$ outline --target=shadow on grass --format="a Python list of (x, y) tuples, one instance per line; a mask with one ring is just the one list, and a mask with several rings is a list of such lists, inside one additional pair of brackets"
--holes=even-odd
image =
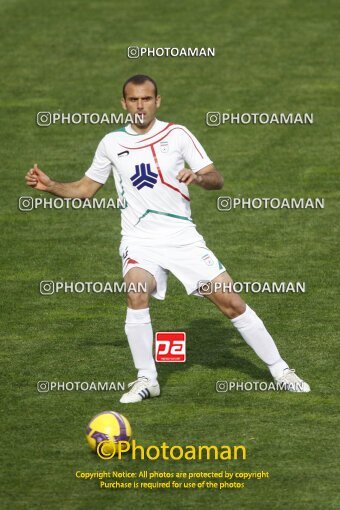
[(245, 357), (248, 347), (241, 337), (237, 338), (238, 334), (230, 325), (227, 319), (223, 320), (219, 320), (199, 319), (191, 322), (186, 329), (187, 358), (185, 363), (158, 363), (158, 370), (162, 383), (165, 383), (172, 373), (178, 371), (188, 370), (194, 366), (200, 366), (212, 369), (225, 369), (225, 379), (228, 379), (228, 370), (239, 371), (247, 375), (251, 380), (271, 380), (268, 370), (260, 368)]
[[(250, 380), (272, 380), (266, 367), (261, 368), (249, 360), (248, 350), (255, 361), (257, 357), (226, 318), (216, 319), (203, 318), (191, 321), (185, 328), (186, 336), (187, 359), (185, 363), (158, 363), (157, 367), (161, 383), (165, 384), (174, 372), (186, 372), (194, 367), (205, 367), (219, 372), (219, 377), (227, 379), (235, 379), (235, 372), (240, 372), (246, 375)], [(102, 356), (98, 353), (99, 357), (107, 360), (109, 351), (109, 359), (114, 359), (115, 348), (121, 348), (126, 349), (126, 362), (132, 369), (132, 359), (127, 340), (122, 328), (116, 326), (113, 338), (99, 339), (97, 335), (93, 336), (94, 331), (88, 330), (88, 335), (79, 342), (79, 347), (85, 348), (104, 350)], [(232, 372), (233, 376), (227, 375)], [(223, 369), (223, 375), (220, 374)]]

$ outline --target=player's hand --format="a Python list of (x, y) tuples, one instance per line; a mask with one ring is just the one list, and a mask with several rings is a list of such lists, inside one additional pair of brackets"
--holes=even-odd
[(195, 174), (192, 170), (184, 168), (178, 174), (176, 178), (180, 181), (179, 182), (183, 183), (187, 185), (194, 183), (198, 184), (200, 183), (202, 179), (200, 175)]
[(25, 177), (27, 185), (37, 190), (45, 191), (49, 189), (53, 182), (46, 174), (39, 169), (37, 164), (34, 164), (34, 167), (29, 170)]

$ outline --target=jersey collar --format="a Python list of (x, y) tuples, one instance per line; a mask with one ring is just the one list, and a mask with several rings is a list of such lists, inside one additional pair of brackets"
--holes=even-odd
[(125, 128), (126, 133), (137, 136), (148, 136), (152, 135), (158, 131), (160, 126), (161, 122), (156, 118), (153, 126), (150, 131), (149, 131), (146, 133), (137, 133), (131, 126), (131, 124), (128, 124)]

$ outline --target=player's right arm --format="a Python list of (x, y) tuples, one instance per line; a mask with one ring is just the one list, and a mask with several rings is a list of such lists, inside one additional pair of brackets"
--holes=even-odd
[(105, 184), (111, 172), (112, 162), (108, 154), (105, 141), (107, 136), (102, 139), (97, 148), (92, 164), (83, 177), (77, 181), (66, 183), (57, 182), (52, 180), (43, 172), (39, 169), (37, 164), (29, 170), (25, 177), (27, 185), (37, 190), (47, 192), (63, 198), (77, 198), (84, 199), (93, 197), (98, 190)]
[(93, 197), (102, 186), (103, 185), (93, 180), (85, 175), (83, 178), (77, 181), (66, 183), (62, 183), (54, 181), (38, 168), (36, 163), (34, 167), (29, 170), (25, 177), (27, 185), (36, 190), (48, 192), (54, 195), (64, 198), (77, 198), (84, 199)]

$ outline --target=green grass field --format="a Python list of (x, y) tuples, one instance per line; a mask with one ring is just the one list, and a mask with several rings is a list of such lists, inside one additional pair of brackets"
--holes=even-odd
[[(339, 200), (336, 178), (339, 172), (339, 66), (335, 58), (339, 52), (338, 1), (274, 0), (228, 2), (214, 0), (202, 5), (192, 0), (183, 3), (84, 1), (1, 0), (1, 180), (1, 271), (3, 323), (1, 349), (2, 449), (1, 509), (206, 509), (339, 509), (337, 435), (339, 388), (337, 370), (338, 311), (336, 306), (339, 270), (337, 249)], [(42, 128), (35, 125), (36, 112), (120, 112), (121, 85), (127, 77), (140, 72), (155, 77), (164, 100), (158, 118), (186, 125), (197, 136), (226, 180), (223, 191), (191, 190), (193, 219), (209, 245), (237, 281), (306, 281), (306, 294), (247, 294), (243, 296), (266, 323), (283, 356), (312, 387), (310, 395), (266, 392), (215, 393), (216, 380), (271, 381), (269, 373), (229, 323), (208, 301), (187, 296), (181, 284), (171, 276), (166, 302), (151, 301), (154, 331), (186, 331), (188, 352), (186, 364), (162, 364), (159, 368), (162, 397), (128, 407), (119, 403), (120, 392), (37, 392), (36, 381), (131, 381), (136, 377), (124, 331), (125, 297), (120, 294), (39, 294), (40, 280), (93, 281), (121, 281), (119, 212), (111, 210), (37, 210), (24, 214), (17, 207), (21, 195), (43, 196), (25, 187), (24, 175), (35, 161), (47, 174), (60, 181), (78, 180), (90, 165), (99, 140), (112, 129), (106, 125), (58, 125)], [(130, 456), (105, 462), (89, 452), (85, 439), (85, 426), (92, 416), (109, 408), (128, 416), (138, 444), (244, 444), (248, 451), (247, 461), (132, 461)], [(96, 481), (76, 480), (75, 471), (123, 470), (144, 471), (270, 471), (270, 479), (247, 481), (245, 489), (130, 490), (102, 490)], [(236, 210), (224, 214), (215, 208), (218, 195), (250, 197), (324, 197), (324, 210)], [(204, 124), (207, 111), (236, 112), (314, 112), (314, 125), (231, 125), (209, 128)], [(127, 59), (126, 50), (129, 45), (164, 47), (216, 47), (215, 58), (157, 58)], [(97, 197), (109, 197), (115, 192), (111, 179)]]

